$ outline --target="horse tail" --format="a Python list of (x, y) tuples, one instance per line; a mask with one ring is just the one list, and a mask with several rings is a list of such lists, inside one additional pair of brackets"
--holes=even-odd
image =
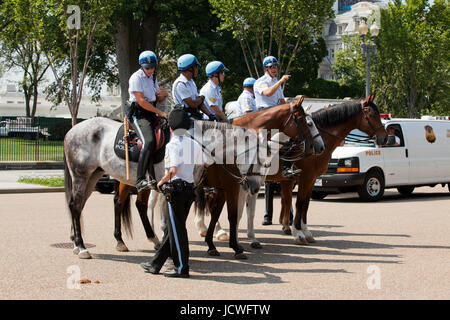
[(209, 212), (210, 211), (206, 210), (207, 204), (205, 193), (205, 191), (203, 187), (197, 187), (195, 190), (195, 206), (198, 212), (203, 212), (206, 216)]
[[(123, 226), (126, 233), (129, 237), (133, 238), (132, 225), (131, 204), (131, 192), (129, 192), (127, 196), (123, 201), (122, 209), (119, 213), (121, 217), (121, 221)], [(116, 207), (115, 210), (119, 210), (117, 209), (120, 208), (120, 197), (119, 192), (120, 194), (119, 182), (116, 183), (114, 201)]]

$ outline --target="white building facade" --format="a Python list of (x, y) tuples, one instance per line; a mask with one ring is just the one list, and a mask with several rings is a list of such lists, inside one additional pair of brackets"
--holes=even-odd
[(358, 33), (358, 27), (363, 18), (367, 18), (386, 4), (378, 0), (371, 1), (345, 0), (339, 0), (334, 3), (335, 18), (326, 22), (323, 30), (322, 37), (324, 38), (328, 51), (328, 55), (324, 58), (319, 67), (318, 74), (319, 78), (330, 80), (336, 80), (332, 70), (332, 66), (334, 62), (336, 52), (341, 49), (343, 49), (343, 42), (342, 38), (345, 34), (351, 36)]

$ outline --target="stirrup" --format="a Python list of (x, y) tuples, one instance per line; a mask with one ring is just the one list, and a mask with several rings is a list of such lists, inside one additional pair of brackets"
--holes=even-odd
[(283, 170), (282, 175), (284, 177), (288, 178), (296, 176), (297, 177), (301, 175), (302, 169), (298, 169), (294, 170), (291, 168), (287, 168)]
[(142, 191), (144, 191), (148, 189), (152, 189), (152, 188), (156, 189), (156, 182), (155, 180), (149, 181), (145, 179), (144, 179), (140, 181), (140, 182), (136, 184), (136, 186), (138, 193)]

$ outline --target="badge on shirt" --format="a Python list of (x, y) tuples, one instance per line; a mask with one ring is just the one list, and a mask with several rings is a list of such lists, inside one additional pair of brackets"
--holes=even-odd
[(213, 97), (210, 97), (209, 100), (214, 103), (218, 100)]
[(261, 85), (260, 83), (258, 87), (263, 88), (269, 87), (268, 86), (268, 84), (266, 83), (261, 83)]

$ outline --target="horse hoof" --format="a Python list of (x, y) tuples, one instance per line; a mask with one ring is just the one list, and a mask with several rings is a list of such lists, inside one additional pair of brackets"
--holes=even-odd
[(200, 231), (199, 233), (201, 237), (206, 237), (207, 231)]
[(215, 249), (211, 249), (213, 250), (208, 250), (207, 253), (208, 255), (213, 256), (220, 256), (220, 253)]
[(282, 230), (284, 233), (284, 234), (289, 235), (293, 234), (292, 233), (290, 228), (288, 227), (283, 227)]
[(73, 252), (74, 255), (78, 255), (80, 253), (80, 249), (78, 247), (74, 247)]
[(88, 251), (89, 250), (84, 249), (86, 250), (81, 250), (78, 255), (79, 258), (82, 259), (91, 259), (92, 257)]
[(216, 236), (218, 240), (223, 241), (228, 241), (229, 239), (229, 237), (227, 233), (225, 232), (221, 232), (223, 233), (220, 233)]
[(243, 253), (236, 253), (235, 255), (235, 259), (241, 260), (245, 260), (248, 259), (247, 255)]
[(260, 243), (258, 242), (253, 242), (249, 245), (253, 248), (256, 249), (261, 249), (262, 247)]
[(307, 238), (297, 237), (295, 240), (296, 244), (301, 245), (307, 245), (308, 243), (309, 242), (305, 239)]
[(116, 247), (116, 250), (120, 252), (128, 252), (129, 250), (125, 244), (123, 242), (122, 244), (118, 244)]
[(310, 237), (306, 237), (307, 242), (310, 243), (315, 243), (316, 241), (312, 236)]

